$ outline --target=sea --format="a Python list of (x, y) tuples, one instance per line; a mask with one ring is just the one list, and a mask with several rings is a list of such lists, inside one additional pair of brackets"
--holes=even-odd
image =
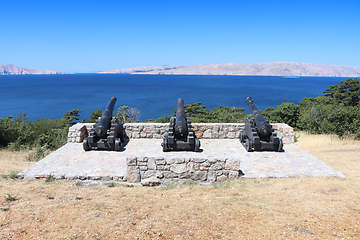
[(183, 75), (141, 75), (119, 74), (66, 74), (62, 75), (0, 75), (0, 118), (5, 118), (10, 115), (14, 117), (21, 113), (25, 113), (28, 118), (33, 120), (42, 119), (60, 119), (68, 110), (81, 109), (80, 120), (89, 119), (90, 115), (97, 109), (104, 111), (111, 97), (115, 96), (117, 100), (114, 111), (115, 115), (119, 107), (124, 105), (136, 108), (140, 111), (142, 121), (149, 119), (155, 119), (172, 114), (177, 106), (177, 98), (184, 98), (185, 105), (200, 102), (209, 109), (220, 106), (227, 106), (246, 109), (245, 113), (250, 113), (249, 109), (245, 100), (248, 96), (252, 97), (257, 107), (262, 110), (268, 107), (276, 107), (286, 100), (288, 102), (298, 103), (305, 98), (311, 98), (323, 95), (323, 91), (331, 85), (336, 85), (347, 78), (337, 77), (299, 77), (293, 78), (270, 76), (265, 76)]

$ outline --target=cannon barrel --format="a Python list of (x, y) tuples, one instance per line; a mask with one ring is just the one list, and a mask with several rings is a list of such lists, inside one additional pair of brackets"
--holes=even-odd
[(187, 135), (187, 122), (185, 114), (184, 104), (184, 100), (181, 98), (179, 98), (178, 101), (177, 106), (176, 119), (175, 130), (175, 134), (180, 137), (186, 137)]
[(99, 121), (95, 129), (95, 132), (97, 136), (102, 137), (106, 136), (107, 132), (107, 129), (109, 129), (111, 124), (112, 115), (115, 105), (116, 101), (117, 101), (116, 97), (112, 97), (106, 108)]
[(246, 100), (247, 103), (249, 107), (256, 125), (257, 131), (258, 134), (260, 138), (267, 138), (271, 135), (272, 131), (272, 127), (261, 113), (259, 109), (256, 106), (251, 97), (247, 97)]

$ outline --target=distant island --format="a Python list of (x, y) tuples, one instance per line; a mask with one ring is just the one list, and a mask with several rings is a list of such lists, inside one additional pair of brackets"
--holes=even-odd
[(151, 74), (159, 74), (159, 72), (167, 71), (168, 70), (179, 69), (188, 67), (189, 66), (177, 65), (164, 65), (164, 66), (144, 67), (136, 67), (132, 68), (120, 69), (108, 71), (98, 72), (101, 74), (112, 74), (116, 73), (123, 74), (134, 74), (138, 73)]
[[(306, 63), (278, 62), (273, 62), (271, 63), (249, 64), (228, 63), (226, 64), (214, 64), (185, 66), (181, 65), (170, 65), (150, 67), (138, 67), (99, 72), (99, 74), (141, 74), (164, 75), (235, 75), (239, 76), (243, 75), (254, 76), (274, 76), (295, 77), (306, 76), (339, 77), (360, 77), (360, 67), (330, 65)], [(0, 65), (0, 75), (42, 74), (66, 74), (62, 72), (47, 70), (37, 70), (33, 68), (26, 68), (18, 67), (12, 64), (8, 64), (4, 65)]]
[(228, 63), (224, 64), (193, 65), (193, 66), (172, 66), (134, 68), (114, 70), (99, 73), (117, 73), (140, 74), (152, 74), (185, 75), (239, 75), (262, 76), (280, 76), (289, 77), (312, 76), (337, 77), (360, 77), (360, 67), (329, 65), (306, 63), (276, 62), (271, 63), (249, 64)]
[(0, 75), (18, 75), (37, 74), (66, 74), (62, 72), (53, 71), (49, 70), (39, 70), (32, 68), (26, 68), (18, 67), (12, 64), (6, 64), (4, 65), (0, 65)]

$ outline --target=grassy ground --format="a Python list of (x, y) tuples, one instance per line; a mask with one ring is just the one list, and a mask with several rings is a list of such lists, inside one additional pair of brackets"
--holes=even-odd
[(304, 133), (300, 133), (298, 145), (334, 168), (345, 174), (348, 178), (319, 178), (239, 179), (212, 186), (198, 186), (190, 182), (184, 182), (180, 185), (161, 186), (152, 188), (127, 186), (122, 185), (85, 188), (79, 183), (64, 180), (58, 181), (47, 180), (25, 181), (16, 181), (11, 178), (16, 171), (21, 171), (33, 164), (25, 161), (28, 152), (10, 152), (6, 150), (0, 150), (0, 221), (0, 239), (117, 239), (263, 239), (360, 239), (360, 145), (360, 141), (342, 140), (329, 136), (310, 136)]

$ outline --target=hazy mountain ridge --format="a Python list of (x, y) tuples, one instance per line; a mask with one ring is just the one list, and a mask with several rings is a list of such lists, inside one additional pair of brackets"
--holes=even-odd
[(120, 73), (124, 74), (139, 73), (145, 72), (147, 73), (153, 71), (164, 71), (174, 69), (178, 69), (186, 67), (187, 66), (177, 65), (164, 65), (164, 66), (146, 67), (136, 67), (132, 68), (120, 69), (108, 71), (98, 72), (102, 74), (109, 73)]
[[(232, 63), (222, 64), (206, 64), (188, 66), (178, 65), (169, 65), (149, 67), (138, 67), (98, 72), (102, 74), (110, 73), (129, 74), (158, 74), (181, 75), (238, 75), (261, 76), (282, 76), (287, 77), (310, 76), (339, 77), (360, 77), (360, 67), (330, 65), (306, 63), (278, 62), (273, 62), (271, 63), (247, 64)], [(48, 70), (39, 70), (32, 68), (26, 68), (18, 67), (12, 64), (6, 64), (4, 65), (0, 65), (0, 75), (14, 75), (37, 74), (65, 74), (67, 73)]]
[(150, 72), (134, 72), (134, 74), (162, 74), (185, 75), (241, 75), (264, 76), (286, 76), (290, 77), (299, 76), (313, 76), (336, 77), (360, 77), (360, 67), (330, 65), (306, 63), (276, 62), (271, 63), (249, 64), (227, 63), (229, 64), (219, 64), (197, 65), (166, 70), (154, 70)]
[(32, 68), (26, 68), (18, 67), (12, 64), (6, 64), (4, 65), (0, 65), (0, 75), (18, 75), (37, 74), (64, 74), (66, 73), (60, 72), (49, 70), (39, 70)]

